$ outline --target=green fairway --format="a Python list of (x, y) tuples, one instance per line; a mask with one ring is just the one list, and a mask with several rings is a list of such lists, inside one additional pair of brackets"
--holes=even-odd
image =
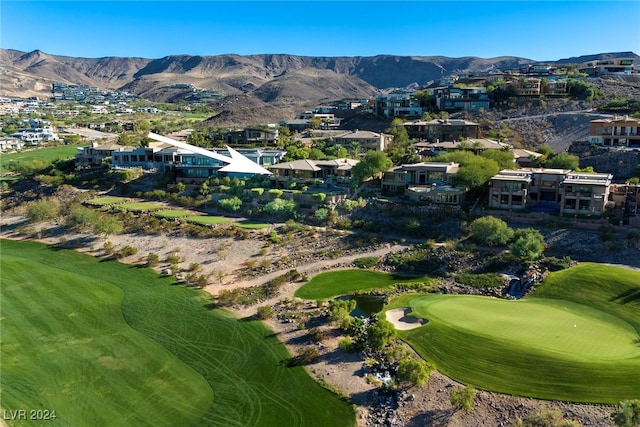
[(163, 206), (157, 204), (145, 202), (131, 202), (127, 203), (122, 203), (120, 206), (129, 211), (134, 212), (144, 212), (155, 211), (163, 209)]
[(551, 274), (532, 296), (516, 301), (464, 295), (405, 295), (395, 299), (386, 309), (408, 306), (412, 308), (412, 315), (428, 319), (427, 325), (408, 331), (399, 331), (399, 336), (410, 344), (424, 358), (434, 362), (441, 371), (459, 381), (493, 391), (549, 399), (613, 404), (623, 399), (640, 398), (640, 273), (594, 264), (584, 264), (574, 268)]
[(180, 210), (162, 210), (154, 212), (154, 215), (159, 218), (171, 219), (188, 217), (192, 215), (192, 212), (188, 211)]
[(214, 225), (223, 224), (231, 222), (231, 219), (225, 217), (215, 216), (189, 216), (185, 218), (189, 222), (202, 225)]
[[(290, 356), (277, 338), (258, 321), (239, 321), (225, 311), (211, 309), (209, 296), (202, 291), (175, 285), (172, 278), (161, 278), (152, 270), (97, 259), (74, 252), (33, 243), (1, 240), (1, 340), (2, 374), (0, 378), (2, 410), (47, 409), (56, 411), (57, 419), (50, 425), (63, 426), (103, 425), (108, 426), (139, 425), (299, 426), (353, 425), (356, 419), (349, 405), (316, 384), (301, 367), (288, 367), (282, 362)], [(11, 422), (10, 425), (34, 425), (27, 422)]]
[(12, 163), (23, 162), (29, 162), (35, 160), (40, 160), (48, 162), (52, 162), (56, 160), (61, 160), (73, 158), (77, 152), (79, 147), (83, 147), (85, 145), (62, 145), (64, 146), (47, 147), (43, 148), (29, 149), (14, 153), (2, 154), (0, 158), (3, 169), (7, 167)]
[(350, 294), (357, 292), (389, 288), (398, 283), (408, 283), (429, 280), (424, 278), (409, 278), (378, 272), (367, 270), (342, 270), (322, 273), (314, 277), (295, 292), (296, 297), (307, 299), (328, 299), (336, 296)]
[(95, 198), (87, 201), (88, 204), (96, 206), (115, 205), (124, 203), (129, 202), (129, 199), (121, 197), (98, 197), (100, 198)]
[(246, 229), (255, 230), (263, 229), (268, 228), (272, 226), (273, 225), (269, 223), (255, 222), (256, 221), (242, 220), (244, 221), (239, 221), (234, 224), (235, 226)]

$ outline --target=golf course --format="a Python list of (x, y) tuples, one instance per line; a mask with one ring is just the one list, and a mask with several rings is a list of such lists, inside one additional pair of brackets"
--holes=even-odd
[[(95, 258), (72, 251), (36, 243), (0, 240), (1, 281), (1, 410), (9, 412), (23, 409), (55, 411), (56, 419), (50, 425), (63, 426), (95, 425), (112, 426), (135, 425), (302, 426), (355, 425), (355, 414), (348, 403), (320, 386), (299, 366), (289, 367), (285, 362), (290, 356), (283, 344), (261, 322), (251, 319), (236, 319), (228, 311), (213, 308), (211, 297), (203, 291), (177, 284), (173, 278), (162, 277), (150, 269)], [(4, 420), (10, 426), (37, 425), (28, 420)]]
[(640, 398), (640, 272), (605, 265), (585, 263), (559, 272), (551, 273), (534, 293), (521, 300), (505, 300), (479, 296), (460, 295), (408, 294), (392, 300), (385, 310), (409, 306), (412, 315), (428, 321), (423, 327), (398, 332), (399, 337), (406, 341), (424, 358), (434, 363), (441, 372), (461, 382), (480, 388), (509, 394), (554, 400), (614, 404), (622, 400)]

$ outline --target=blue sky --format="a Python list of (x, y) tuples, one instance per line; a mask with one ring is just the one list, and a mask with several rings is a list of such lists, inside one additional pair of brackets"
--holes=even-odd
[(488, 1), (335, 1), (170, 1), (0, 1), (0, 47), (25, 51), (38, 49), (51, 54), (85, 57), (121, 56), (155, 58), (176, 54), (204, 55), (281, 53), (314, 56), (371, 56), (382, 54), (425, 56), (439, 55), (453, 57), (474, 56), (486, 58), (501, 56), (518, 56), (539, 61), (554, 60), (593, 53), (628, 51), (640, 54), (640, 1)]

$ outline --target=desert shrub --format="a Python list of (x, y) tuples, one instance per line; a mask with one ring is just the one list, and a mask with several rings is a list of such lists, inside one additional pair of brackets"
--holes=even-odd
[(351, 337), (347, 336), (339, 340), (338, 345), (338, 347), (350, 353), (355, 351), (354, 341)]
[(476, 397), (475, 389), (471, 387), (465, 387), (463, 388), (456, 388), (451, 391), (450, 399), (452, 406), (459, 408), (466, 409), (472, 409), (475, 405), (475, 395)]
[(314, 218), (317, 222), (321, 223), (327, 220), (329, 217), (330, 211), (326, 208), (319, 208), (321, 209), (317, 209), (314, 213)]
[(308, 332), (309, 338), (314, 342), (321, 342), (325, 339), (327, 335), (325, 331), (318, 328), (310, 328)]
[(298, 363), (304, 365), (312, 363), (319, 357), (319, 353), (316, 347), (308, 346), (302, 348), (298, 350), (297, 354), (296, 359)]
[(93, 226), (94, 233), (99, 234), (118, 234), (122, 233), (123, 229), (123, 224), (116, 218), (110, 215), (100, 215), (95, 218)]
[(321, 203), (324, 202), (327, 196), (325, 193), (313, 193), (312, 196), (313, 201), (317, 203)]
[(283, 191), (279, 189), (270, 189), (268, 192), (269, 196), (274, 199), (277, 199), (281, 197), (283, 193)]
[(410, 357), (406, 357), (401, 359), (398, 365), (397, 375), (399, 380), (407, 382), (413, 385), (417, 385), (419, 386), (425, 383), (429, 378), (431, 371), (431, 367), (427, 362), (414, 359)]
[(221, 209), (227, 211), (231, 212), (235, 212), (241, 209), (242, 205), (242, 201), (240, 198), (236, 197), (231, 197), (229, 198), (225, 198), (218, 200), (218, 203)]
[(138, 251), (138, 249), (134, 247), (128, 245), (124, 247), (119, 251), (119, 256), (123, 258), (135, 255)]
[(151, 252), (150, 252), (147, 257), (147, 266), (152, 267), (154, 267), (158, 265), (159, 263), (159, 258), (158, 254)]
[(515, 427), (579, 427), (580, 424), (572, 420), (564, 419), (563, 415), (561, 411), (548, 408), (540, 408), (530, 414), (524, 419), (519, 418), (515, 424)]
[(264, 205), (263, 210), (268, 214), (289, 219), (290, 218), (295, 218), (297, 215), (297, 208), (295, 202), (291, 200), (276, 199)]
[(268, 306), (262, 306), (257, 309), (257, 318), (261, 320), (265, 320), (273, 317), (274, 315), (274, 311), (272, 307), (267, 305)]
[(264, 188), (252, 188), (251, 190), (251, 194), (254, 196), (262, 196), (264, 192)]
[(80, 231), (87, 227), (92, 226), (96, 221), (98, 215), (93, 209), (85, 207), (77, 203), (72, 203), (69, 207), (65, 216), (65, 227), (72, 230)]
[(372, 256), (367, 256), (369, 257), (364, 257), (358, 258), (354, 260), (354, 264), (359, 268), (370, 268), (376, 265), (378, 261), (378, 257)]
[(26, 214), (28, 219), (32, 222), (40, 222), (55, 218), (59, 215), (60, 209), (60, 204), (57, 200), (53, 199), (51, 200), (46, 200), (36, 201), (30, 202), (27, 206), (27, 210)]

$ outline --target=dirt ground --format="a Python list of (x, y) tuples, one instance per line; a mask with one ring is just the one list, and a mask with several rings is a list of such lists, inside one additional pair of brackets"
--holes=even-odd
[[(40, 224), (40, 228), (52, 230), (42, 234), (39, 240), (51, 244), (82, 238), (85, 244), (77, 250), (97, 256), (104, 255), (104, 243), (109, 240), (116, 250), (125, 246), (138, 247), (138, 254), (121, 260), (130, 263), (143, 263), (149, 251), (157, 253), (162, 261), (170, 252), (177, 251), (183, 259), (181, 263), (185, 268), (192, 263), (200, 263), (203, 273), (209, 275), (209, 283), (204, 289), (215, 296), (223, 289), (260, 284), (289, 270), (273, 271), (265, 275), (249, 278), (244, 275), (247, 260), (267, 258), (271, 260), (288, 255), (279, 249), (265, 248), (265, 241), (257, 236), (244, 240), (225, 238), (199, 239), (194, 238), (140, 235), (112, 235), (107, 238), (68, 233), (53, 224)], [(610, 417), (613, 407), (596, 405), (581, 405), (562, 402), (543, 401), (477, 390), (476, 405), (473, 410), (455, 410), (450, 403), (450, 390), (461, 385), (434, 371), (425, 386), (408, 389), (395, 412), (395, 420), (392, 425), (403, 426), (509, 426), (538, 408), (559, 409), (566, 417), (586, 426), (613, 426)], [(310, 374), (346, 395), (358, 406), (357, 426), (379, 425), (369, 415), (371, 407), (378, 399), (376, 387), (366, 381), (368, 372), (361, 354), (349, 354), (338, 347), (340, 337), (337, 331), (327, 326), (327, 339), (316, 345), (320, 353), (319, 359), (307, 367)], [(295, 266), (297, 270), (310, 276), (329, 269), (350, 267), (354, 259), (365, 254), (379, 256), (404, 249), (405, 245), (385, 245), (366, 253), (357, 253), (332, 259), (315, 260), (307, 264)], [(298, 324), (271, 319), (266, 322), (294, 355), (299, 348), (310, 345), (305, 330), (300, 329)], [(1, 238), (19, 238), (12, 225), (20, 224), (24, 219), (20, 214), (8, 215), (4, 213), (2, 219)], [(259, 305), (274, 305), (286, 297), (291, 298), (300, 283), (287, 283), (281, 290), (280, 295)], [(230, 308), (239, 318), (256, 315), (257, 306)], [(315, 302), (307, 302), (302, 307), (309, 310), (317, 308)], [(167, 264), (161, 264), (156, 268), (160, 271), (167, 268)]]

